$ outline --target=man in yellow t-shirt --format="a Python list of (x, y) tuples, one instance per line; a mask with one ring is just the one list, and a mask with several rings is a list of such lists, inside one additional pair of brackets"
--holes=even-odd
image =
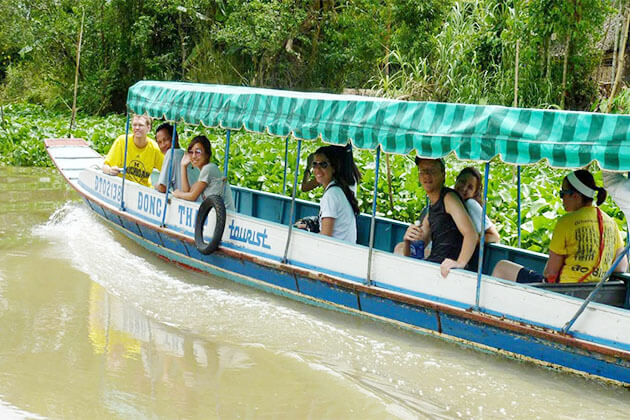
[[(593, 268), (599, 259), (600, 239), (599, 226), (597, 216), (597, 208), (592, 206), (585, 206), (561, 217), (558, 221), (549, 246), (550, 251), (560, 255), (566, 256), (559, 277), (561, 283), (569, 283), (576, 282)], [(583, 281), (599, 281), (603, 275), (607, 272), (619, 249), (625, 247), (620, 232), (612, 218), (602, 211), (604, 247), (600, 265)]]
[[(149, 180), (153, 167), (160, 171), (164, 157), (159, 147), (155, 141), (147, 137), (147, 134), (151, 128), (151, 121), (148, 116), (140, 115), (135, 115), (133, 118), (132, 128), (133, 132), (129, 137), (127, 144), (126, 179), (147, 186), (151, 186)], [(120, 176), (125, 163), (125, 135), (121, 135), (114, 142), (106, 157), (101, 170), (106, 174), (114, 176)]]

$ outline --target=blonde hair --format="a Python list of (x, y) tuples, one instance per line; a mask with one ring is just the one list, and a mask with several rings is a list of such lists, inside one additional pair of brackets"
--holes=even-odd
[(149, 129), (150, 131), (152, 127), (152, 119), (150, 116), (143, 114), (136, 114), (132, 117), (135, 118), (140, 118), (144, 119), (145, 122)]

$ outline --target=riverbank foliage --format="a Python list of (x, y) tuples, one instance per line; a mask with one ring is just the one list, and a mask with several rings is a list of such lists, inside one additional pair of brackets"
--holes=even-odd
[(0, 30), (0, 97), (4, 102), (27, 101), (45, 105), (49, 109), (67, 110), (72, 102), (78, 37), (84, 12), (78, 97), (79, 108), (90, 115), (124, 111), (127, 88), (140, 79), (173, 80), (337, 92), (345, 88), (371, 89), (382, 95), (409, 99), (469, 103), (512, 105), (514, 101), (514, 77), (518, 68), (520, 107), (557, 107), (588, 111), (602, 100), (594, 75), (602, 65), (602, 39), (620, 35), (621, 25), (609, 25), (610, 19), (622, 11), (617, 2), (594, 0), (286, 0), (282, 1), (260, 0), (0, 0), (4, 20)]

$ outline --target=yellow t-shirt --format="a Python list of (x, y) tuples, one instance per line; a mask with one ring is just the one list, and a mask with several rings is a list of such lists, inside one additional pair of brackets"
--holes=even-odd
[[(560, 283), (567, 283), (576, 282), (596, 264), (599, 256), (600, 238), (596, 207), (588, 206), (564, 215), (559, 219), (554, 230), (549, 249), (557, 254), (566, 256), (559, 278)], [(600, 264), (584, 281), (589, 282), (599, 281), (604, 274), (608, 271), (616, 255), (616, 251), (624, 245), (621, 235), (615, 221), (602, 211), (604, 230), (604, 249)]]
[[(140, 149), (136, 146), (133, 140), (133, 135), (129, 135), (128, 139), (127, 156), (127, 172), (126, 179), (147, 186), (151, 186), (149, 178), (153, 169), (161, 170), (164, 157), (156, 142), (153, 139), (147, 138), (148, 142), (144, 148)], [(124, 163), (125, 135), (120, 135), (114, 142), (105, 159), (104, 163), (110, 166), (124, 167)]]

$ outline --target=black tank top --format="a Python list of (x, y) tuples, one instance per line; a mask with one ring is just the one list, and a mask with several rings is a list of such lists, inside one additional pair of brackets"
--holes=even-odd
[[(442, 187), (438, 201), (430, 206), (429, 211), (429, 225), (431, 229), (431, 252), (427, 260), (432, 262), (441, 263), (444, 259), (448, 258), (456, 260), (459, 256), (463, 242), (463, 237), (453, 219), (446, 211), (444, 202), (444, 198), (447, 193), (452, 192), (460, 201), (465, 210), (465, 206), (460, 197), (454, 190), (446, 187)], [(478, 246), (465, 269), (473, 271), (477, 271), (478, 252)]]

